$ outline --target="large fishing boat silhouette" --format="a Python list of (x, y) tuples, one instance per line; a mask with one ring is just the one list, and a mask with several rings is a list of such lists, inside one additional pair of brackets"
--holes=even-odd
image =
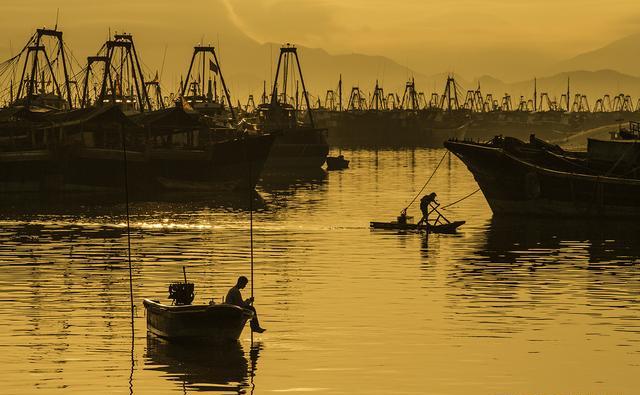
[[(132, 192), (146, 193), (167, 190), (232, 190), (247, 187), (248, 164), (257, 181), (276, 137), (268, 133), (249, 133), (237, 126), (218, 60), (213, 47), (196, 47), (193, 53), (209, 61), (209, 71), (222, 81), (231, 118), (226, 120), (225, 115), (211, 116), (198, 100), (203, 92), (172, 102), (161, 95), (158, 76), (150, 81), (145, 79), (142, 65), (131, 33), (116, 34), (108, 39), (96, 54), (87, 58), (87, 65), (79, 74), (69, 71), (65, 60), (72, 55), (62, 39), (62, 31), (39, 28), (21, 52), (3, 64), (3, 68), (20, 67), (23, 71), (16, 95), (11, 91), (8, 107), (0, 111), (0, 185), (2, 192), (118, 192), (121, 187), (120, 176), (112, 170), (121, 166), (121, 138), (126, 139)], [(80, 84), (72, 83), (72, 74), (82, 80)], [(61, 59), (63, 72), (52, 59)], [(155, 100), (149, 94), (154, 86), (156, 90)], [(188, 80), (182, 88), (187, 93)], [(218, 105), (224, 100), (215, 98)], [(202, 111), (193, 108), (188, 100)], [(205, 75), (199, 75), (203, 84)]]
[(561, 216), (568, 217), (623, 218), (640, 216), (640, 156), (638, 128), (633, 126), (619, 139), (604, 140), (589, 138), (586, 152), (567, 151), (558, 146), (547, 143), (531, 135), (529, 143), (513, 138), (499, 136), (486, 143), (478, 143), (467, 141), (446, 141), (445, 146), (465, 163), (482, 190), (494, 214), (498, 215)]

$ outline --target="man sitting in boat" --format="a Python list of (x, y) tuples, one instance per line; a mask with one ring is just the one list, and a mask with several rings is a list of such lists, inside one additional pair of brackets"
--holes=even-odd
[(236, 285), (229, 289), (225, 299), (225, 303), (235, 305), (252, 311), (254, 314), (250, 325), (253, 332), (261, 333), (265, 331), (265, 329), (261, 328), (259, 322), (257, 312), (254, 306), (251, 306), (254, 300), (253, 296), (245, 300), (243, 298), (240, 290), (245, 288), (248, 283), (248, 279), (244, 276), (240, 276), (237, 281)]
[[(437, 193), (433, 192), (429, 194), (422, 197), (420, 203), (420, 209), (423, 215), (421, 219), (417, 225), (419, 226), (423, 225), (428, 227), (428, 218), (429, 214), (437, 208), (440, 204), (436, 200), (436, 194)], [(432, 202), (434, 206), (431, 207)]]

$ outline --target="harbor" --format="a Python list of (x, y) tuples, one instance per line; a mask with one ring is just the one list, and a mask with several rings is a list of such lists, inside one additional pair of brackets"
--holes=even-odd
[[(190, 394), (205, 392), (232, 394), (562, 394), (635, 394), (639, 388), (640, 342), (640, 78), (636, 70), (640, 34), (626, 21), (635, 11), (629, 6), (609, 7), (606, 12), (584, 4), (571, 8), (521, 5), (505, 7), (473, 1), (461, 5), (402, 2), (392, 5), (354, 3), (216, 0), (184, 5), (115, 2), (51, 10), (51, 4), (4, 6), (6, 41), (0, 45), (0, 282), (1, 286), (0, 387), (8, 395), (65, 393)], [(580, 20), (582, 29), (568, 29)]]

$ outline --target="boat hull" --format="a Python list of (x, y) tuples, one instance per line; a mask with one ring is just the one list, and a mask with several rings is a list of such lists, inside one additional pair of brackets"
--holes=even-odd
[(420, 225), (412, 223), (399, 223), (395, 221), (391, 222), (378, 222), (374, 221), (369, 223), (372, 229), (393, 230), (412, 230), (417, 231), (422, 230), (426, 230), (430, 233), (445, 234), (453, 234), (457, 232), (457, 228), (465, 224), (465, 221), (455, 221), (450, 223), (434, 225), (430, 224), (426, 225)]
[(174, 340), (194, 340), (220, 343), (237, 341), (240, 336), (247, 321), (254, 316), (252, 312), (233, 305), (224, 304), (212, 305), (195, 305), (175, 306), (165, 305), (145, 298), (143, 303), (146, 310), (148, 331), (162, 338)]
[(207, 150), (193, 150), (187, 151), (154, 149), (149, 152), (150, 161), (154, 176), (163, 189), (172, 190), (215, 190), (226, 191), (242, 189), (253, 189), (259, 179), (275, 138), (273, 135), (260, 135), (228, 140), (212, 143)]
[(304, 128), (287, 129), (276, 132), (277, 136), (274, 143), (265, 166), (267, 169), (289, 169), (312, 168), (318, 168), (322, 167), (329, 152), (329, 146), (326, 139), (326, 130), (322, 129)]
[(640, 217), (640, 180), (602, 176), (555, 170), (540, 166), (498, 148), (469, 142), (447, 141), (445, 146), (463, 161), (474, 176), (494, 214), (501, 215), (551, 216), (574, 217), (617, 218)]
[(425, 111), (410, 111), (398, 110), (386, 111), (371, 110), (367, 111), (320, 111), (315, 115), (319, 125), (329, 130), (328, 139), (330, 146), (345, 148), (396, 148), (419, 147), (441, 147), (443, 142), (452, 138), (464, 139), (467, 127), (468, 120), (463, 114), (449, 115), (443, 112)]

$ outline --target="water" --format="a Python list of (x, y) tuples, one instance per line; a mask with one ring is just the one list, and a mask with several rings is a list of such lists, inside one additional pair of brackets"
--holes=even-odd
[[(147, 336), (142, 297), (166, 299), (168, 283), (181, 279), (183, 264), (197, 287), (197, 301), (220, 300), (239, 274), (249, 275), (248, 196), (193, 196), (192, 201), (162, 196), (158, 202), (135, 202), (132, 207), (133, 278), (136, 308), (132, 338), (123, 204), (117, 198), (97, 204), (95, 198), (69, 202), (54, 202), (44, 209), (19, 201), (4, 203), (0, 219), (0, 323), (1, 393), (14, 394), (75, 392), (161, 394), (209, 391), (228, 393), (497, 394), (634, 394), (640, 386), (640, 226), (636, 224), (514, 219), (495, 220), (480, 192), (446, 211), (451, 218), (468, 220), (459, 235), (431, 235), (427, 241), (418, 234), (368, 230), (369, 220), (391, 220), (417, 192), (443, 156), (444, 150), (344, 152), (353, 166), (347, 171), (265, 179), (258, 188), (263, 200), (254, 216), (255, 258), (255, 295), (266, 333), (256, 336), (252, 345), (249, 332), (245, 331), (238, 346), (203, 349), (169, 344)], [(478, 188), (464, 165), (454, 158), (446, 158), (426, 190), (437, 190), (440, 201), (447, 204)]]

